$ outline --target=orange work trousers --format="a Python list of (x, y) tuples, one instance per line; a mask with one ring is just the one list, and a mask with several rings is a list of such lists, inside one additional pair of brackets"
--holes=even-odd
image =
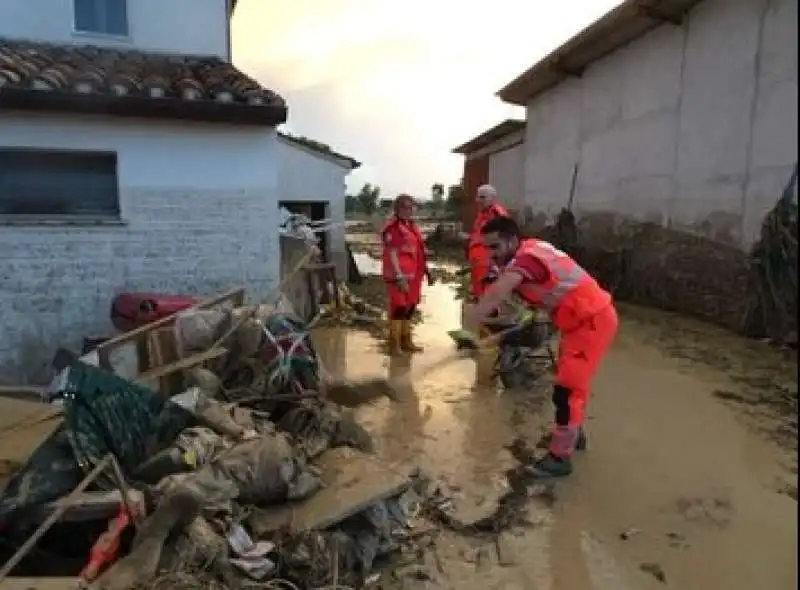
[[(561, 402), (569, 405), (568, 425), (574, 427), (584, 423), (585, 411), (593, 379), (600, 363), (605, 356), (613, 341), (618, 327), (618, 318), (615, 308), (612, 304), (578, 325), (575, 329), (561, 333), (556, 366), (556, 385), (569, 391), (568, 399)], [(559, 403), (555, 399), (557, 413)]]
[(485, 291), (488, 285), (483, 282), (492, 267), (486, 257), (474, 257), (469, 260), (470, 266), (470, 293), (476, 297), (480, 297)]

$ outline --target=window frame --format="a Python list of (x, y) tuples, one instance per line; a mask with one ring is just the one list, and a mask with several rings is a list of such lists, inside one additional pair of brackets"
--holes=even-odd
[[(122, 33), (114, 33), (105, 31), (85, 29), (80, 28), (78, 24), (78, 4), (79, 0), (72, 0), (73, 18), (72, 28), (75, 35), (82, 36), (99, 37), (119, 39), (129, 39), (131, 35), (130, 18), (129, 8), (130, 4), (128, 0), (111, 0), (121, 2), (124, 10), (124, 25), (125, 31)], [(94, 11), (104, 17), (107, 10), (105, 3), (110, 0), (90, 0), (94, 3)]]
[[(76, 189), (61, 195), (42, 195), (51, 197), (53, 203), (66, 205), (64, 212), (59, 212), (57, 207), (52, 210), (31, 211), (27, 210), (13, 211), (13, 204), (9, 206), (0, 184), (0, 221), (14, 223), (23, 223), (27, 221), (47, 220), (68, 222), (72, 221), (87, 222), (104, 221), (121, 222), (121, 203), (119, 181), (119, 157), (117, 151), (97, 150), (79, 150), (39, 147), (0, 146), (0, 175), (3, 171), (4, 156), (26, 154), (44, 159), (40, 170), (36, 170), (37, 174), (46, 174), (67, 169), (67, 159), (72, 158), (74, 163), (90, 164), (99, 167), (103, 176), (108, 172), (109, 188), (107, 192), (98, 191), (93, 196), (94, 202), (100, 205), (82, 210), (72, 210), (76, 199), (80, 198), (80, 191)], [(31, 187), (33, 191), (42, 187)], [(88, 165), (82, 172), (88, 172)]]

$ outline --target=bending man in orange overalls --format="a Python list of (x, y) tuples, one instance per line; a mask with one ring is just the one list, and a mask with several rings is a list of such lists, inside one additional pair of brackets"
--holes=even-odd
[(560, 331), (560, 341), (556, 364), (556, 378), (552, 398), (555, 408), (554, 426), (544, 440), (548, 452), (530, 467), (539, 477), (558, 477), (572, 473), (571, 457), (576, 447), (585, 444), (583, 425), (586, 404), (593, 378), (617, 331), (618, 319), (611, 295), (569, 256), (548, 243), (537, 239), (521, 239), (519, 227), (512, 218), (498, 217), (487, 222), (482, 229), (483, 241), (494, 261), (502, 270), (499, 279), (488, 288), (472, 311), (473, 321), (483, 323), (498, 306), (514, 294), (527, 305), (547, 310), (555, 328)]
[(474, 298), (480, 297), (486, 289), (484, 282), (491, 267), (490, 256), (482, 241), (481, 230), (488, 221), (499, 216), (508, 216), (507, 210), (497, 202), (497, 192), (493, 186), (486, 184), (477, 188), (476, 199), (478, 211), (471, 232), (468, 237), (467, 256), (471, 269), (470, 295)]
[(381, 242), (383, 247), (382, 264), (382, 276), (387, 285), (389, 326), (389, 346), (390, 354), (396, 354), (400, 352), (418, 352), (423, 350), (414, 344), (412, 339), (411, 320), (421, 297), (421, 287), (424, 276), (431, 285), (431, 276), (427, 267), (424, 241), (417, 225), (412, 218), (414, 203), (412, 196), (402, 194), (397, 197), (393, 204), (394, 212), (381, 231)]

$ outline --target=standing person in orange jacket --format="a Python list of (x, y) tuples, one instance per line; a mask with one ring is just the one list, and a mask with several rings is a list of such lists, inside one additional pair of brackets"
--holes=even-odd
[(488, 221), (499, 216), (507, 216), (508, 214), (505, 208), (497, 202), (497, 192), (493, 186), (486, 184), (479, 187), (476, 192), (477, 214), (473, 224), (472, 230), (468, 237), (467, 256), (471, 270), (470, 295), (474, 298), (479, 297), (486, 289), (484, 282), (491, 267), (490, 255), (482, 241), (481, 230)]
[(529, 306), (547, 310), (555, 328), (561, 332), (556, 367), (556, 382), (553, 389), (552, 400), (555, 407), (555, 417), (551, 431), (542, 441), (548, 450), (547, 455), (534, 462), (531, 468), (539, 477), (556, 477), (568, 475), (572, 470), (571, 457), (575, 449), (585, 446), (583, 427), (585, 408), (593, 378), (617, 331), (618, 319), (611, 295), (569, 256), (548, 243), (537, 239), (522, 239), (516, 221), (507, 217), (498, 217), (487, 222), (482, 229), (483, 241), (494, 261), (502, 270), (498, 280), (488, 288), (473, 310), (475, 322), (484, 323), (495, 308), (514, 295)]
[(421, 297), (421, 287), (424, 276), (430, 285), (432, 281), (427, 265), (424, 240), (418, 227), (412, 218), (414, 206), (413, 198), (406, 194), (400, 194), (393, 203), (394, 212), (381, 231), (381, 241), (383, 249), (382, 262), (382, 276), (387, 285), (389, 326), (389, 347), (391, 355), (401, 352), (418, 352), (423, 350), (414, 344), (412, 337), (411, 320)]

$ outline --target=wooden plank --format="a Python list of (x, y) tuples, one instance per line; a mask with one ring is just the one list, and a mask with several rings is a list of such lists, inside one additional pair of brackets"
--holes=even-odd
[[(149, 332), (146, 337), (148, 364), (147, 370), (153, 370), (158, 368), (180, 360), (177, 350), (174, 333), (171, 327), (162, 327)], [(177, 393), (176, 389), (180, 387), (180, 375), (174, 373), (159, 379), (158, 387), (159, 392), (165, 395), (170, 395), (173, 393)]]
[(62, 409), (57, 406), (30, 401), (10, 398), (0, 398), (0, 483), (19, 469), (46, 438), (57, 428), (61, 421)]
[(74, 590), (85, 587), (82, 583), (81, 579), (77, 577), (9, 577), (0, 582), (0, 590)]
[(137, 376), (137, 381), (148, 381), (157, 380), (180, 371), (189, 369), (206, 362), (220, 357), (227, 353), (227, 349), (220, 347), (216, 347), (200, 353), (188, 356), (166, 365), (152, 369)]
[(18, 399), (35, 401), (43, 399), (47, 389), (41, 386), (19, 385), (0, 385), (0, 397), (13, 398)]
[(369, 506), (403, 492), (410, 484), (410, 473), (390, 469), (375, 457), (347, 448), (338, 448), (325, 451), (317, 465), (322, 471), (322, 480), (327, 486), (303, 502), (281, 505), (254, 511), (250, 517), (249, 523), (257, 537), (288, 527), (295, 532), (323, 529), (334, 525), (356, 514)]
[[(105, 520), (114, 517), (119, 510), (122, 502), (122, 493), (118, 490), (102, 491), (85, 492), (69, 503), (59, 521), (64, 522), (83, 522), (93, 520)], [(49, 503), (37, 509), (36, 516), (40, 521), (44, 521), (55, 510), (61, 509), (61, 505), (66, 503), (66, 496)]]

